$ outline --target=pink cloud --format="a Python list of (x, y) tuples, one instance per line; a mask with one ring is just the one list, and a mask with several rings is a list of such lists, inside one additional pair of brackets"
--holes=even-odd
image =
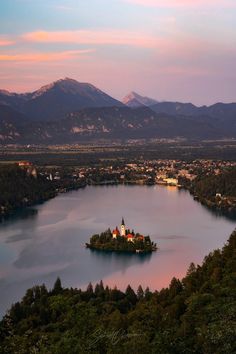
[(32, 32), (22, 35), (22, 38), (27, 41), (33, 42), (50, 43), (71, 43), (82, 44), (105, 45), (127, 45), (148, 48), (152, 48), (156, 46), (158, 42), (157, 38), (152, 36), (136, 32), (107, 30), (105, 31), (81, 30), (75, 31), (57, 31), (53, 32), (41, 31)]
[[(136, 47), (153, 49), (159, 51), (160, 53), (169, 52), (173, 53), (178, 51), (182, 56), (184, 51), (188, 52), (192, 50), (196, 52), (200, 49), (204, 48), (208, 50), (216, 48), (221, 49), (226, 49), (229, 45), (218, 38), (213, 41), (207, 38), (201, 38), (188, 34), (180, 33), (174, 28), (174, 34), (166, 36), (160, 36), (146, 33), (121, 30), (91, 31), (93, 30), (62, 31), (55, 31), (51, 32), (47, 31), (38, 31), (26, 33), (20, 37), (25, 41), (31, 43), (66, 43), (82, 45), (124, 45)], [(167, 21), (169, 28), (173, 23), (175, 27), (175, 18), (173, 17)]]
[(12, 40), (9, 40), (2, 37), (0, 37), (0, 46), (9, 46), (14, 44), (16, 43)]
[(204, 7), (209, 6), (216, 7), (214, 6), (231, 7), (235, 7), (235, 3), (231, 0), (123, 0), (123, 1), (135, 4), (144, 6), (157, 7), (186, 7), (197, 7), (202, 6)]
[(15, 62), (41, 62), (58, 61), (76, 58), (90, 53), (94, 51), (93, 49), (90, 49), (86, 50), (82, 50), (66, 51), (60, 52), (40, 53), (36, 53), (14, 54), (0, 54), (0, 61)]

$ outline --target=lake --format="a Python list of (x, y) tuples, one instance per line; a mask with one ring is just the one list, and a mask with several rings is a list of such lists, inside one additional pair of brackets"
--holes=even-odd
[[(102, 279), (105, 285), (116, 286), (124, 290), (129, 283), (136, 291), (139, 284), (152, 290), (161, 288), (168, 285), (173, 276), (183, 278), (190, 263), (200, 264), (209, 252), (224, 245), (236, 225), (236, 221), (228, 219), (209, 210), (193, 199), (187, 191), (177, 189), (173, 187), (151, 186), (91, 186), (75, 191), (60, 195), (54, 199), (35, 207), (36, 213), (21, 213), (0, 225), (0, 314), (3, 315), (13, 302), (19, 301), (24, 294), (26, 289), (34, 285), (44, 283), (51, 288), (59, 275), (64, 286), (85, 288), (90, 281), (94, 284)], [(124, 217), (127, 227), (145, 235), (149, 234), (151, 238), (159, 247), (158, 251), (148, 255), (105, 253), (86, 249), (84, 246), (92, 234), (101, 232), (110, 227), (120, 226), (122, 216)]]

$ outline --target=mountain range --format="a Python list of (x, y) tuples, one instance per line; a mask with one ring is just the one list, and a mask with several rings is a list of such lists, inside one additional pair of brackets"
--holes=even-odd
[(20, 94), (12, 93), (0, 89), (0, 104), (6, 104), (28, 116), (31, 121), (52, 121), (61, 119), (65, 117), (67, 113), (80, 109), (88, 107), (99, 107), (122, 106), (123, 104), (103, 92), (92, 85), (87, 83), (80, 83), (75, 80), (69, 78), (65, 78), (42, 87), (38, 90), (31, 93)]
[(98, 139), (128, 139), (171, 138), (180, 137), (188, 139), (211, 139), (236, 138), (236, 103), (226, 104), (220, 103), (210, 106), (198, 107), (190, 103), (170, 102), (160, 102), (151, 98), (142, 96), (134, 92), (126, 96), (121, 103), (89, 83), (80, 83), (73, 79), (65, 78), (45, 86), (34, 92), (22, 94), (13, 93), (0, 89), (0, 143), (5, 144), (11, 143), (30, 144), (70, 143)]
[(123, 103), (124, 104), (129, 107), (134, 108), (145, 106), (149, 107), (153, 106), (159, 102), (151, 98), (137, 94), (136, 92), (131, 92), (131, 93), (124, 97), (122, 101)]

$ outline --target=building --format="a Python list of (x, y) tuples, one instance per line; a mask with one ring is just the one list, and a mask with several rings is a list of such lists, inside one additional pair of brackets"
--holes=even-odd
[(116, 239), (119, 235), (120, 237), (120, 233), (117, 226), (113, 231), (112, 234), (113, 239)]
[(30, 175), (34, 177), (35, 178), (37, 178), (37, 171), (36, 169), (31, 162), (27, 161), (20, 161), (19, 163), (18, 161), (18, 166), (23, 169), (26, 170), (28, 176), (30, 176)]
[(128, 243), (129, 242), (134, 242), (135, 236), (134, 235), (129, 233), (130, 234), (126, 235)]
[(178, 184), (178, 179), (174, 178), (166, 178), (162, 180), (168, 185), (171, 186), (177, 186)]
[(19, 163), (18, 161), (18, 166), (21, 167), (28, 167), (33, 165), (31, 162), (27, 161), (20, 161)]
[(124, 220), (124, 218), (122, 218), (121, 226), (120, 228), (120, 232), (117, 226), (116, 227), (113, 231), (112, 233), (112, 237), (116, 239), (118, 236), (125, 237), (126, 235), (126, 228)]
[(124, 218), (122, 218), (121, 229), (121, 236), (125, 236), (126, 234), (126, 229), (125, 225)]
[(120, 231), (116, 225), (116, 227), (112, 232), (112, 237), (113, 239), (117, 239), (117, 237), (123, 237), (129, 242), (140, 241), (144, 242), (145, 238), (144, 236), (139, 234), (135, 234), (133, 230), (131, 233), (129, 229), (126, 229), (126, 224), (125, 226), (124, 218), (122, 218), (121, 226), (120, 227)]

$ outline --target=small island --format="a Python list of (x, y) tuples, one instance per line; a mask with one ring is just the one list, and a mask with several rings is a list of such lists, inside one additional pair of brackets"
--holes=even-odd
[(86, 247), (92, 249), (106, 251), (122, 252), (137, 253), (149, 253), (157, 250), (157, 244), (151, 241), (150, 236), (144, 236), (138, 233), (136, 233), (132, 230), (126, 229), (124, 218), (122, 218), (120, 230), (117, 227), (112, 231), (109, 229), (105, 231), (100, 234), (93, 235), (90, 239), (90, 243), (86, 243)]

